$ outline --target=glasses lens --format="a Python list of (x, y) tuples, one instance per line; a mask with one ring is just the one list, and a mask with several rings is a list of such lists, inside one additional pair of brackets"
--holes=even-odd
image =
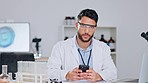
[(94, 25), (91, 25), (78, 22), (82, 28), (88, 28), (93, 29), (97, 26)]

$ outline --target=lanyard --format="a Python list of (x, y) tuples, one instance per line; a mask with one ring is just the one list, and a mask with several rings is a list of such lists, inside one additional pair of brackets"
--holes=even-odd
[[(80, 52), (79, 48), (78, 51), (81, 57), (83, 63), (85, 66), (85, 63), (81, 53)], [(89, 63), (91, 55), (92, 49), (90, 51), (89, 59), (88, 57), (87, 65), (89, 65)]]

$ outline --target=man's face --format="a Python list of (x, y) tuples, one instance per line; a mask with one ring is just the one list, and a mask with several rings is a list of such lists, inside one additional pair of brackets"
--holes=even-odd
[(93, 20), (85, 16), (83, 17), (82, 17), (80, 21), (76, 23), (76, 27), (78, 31), (77, 34), (79, 39), (83, 42), (89, 42), (92, 38), (94, 34), (96, 27), (96, 22)]

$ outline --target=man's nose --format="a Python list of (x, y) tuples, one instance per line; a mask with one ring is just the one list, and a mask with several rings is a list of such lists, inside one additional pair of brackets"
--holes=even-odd
[(85, 27), (85, 33), (88, 33), (89, 31), (89, 27)]

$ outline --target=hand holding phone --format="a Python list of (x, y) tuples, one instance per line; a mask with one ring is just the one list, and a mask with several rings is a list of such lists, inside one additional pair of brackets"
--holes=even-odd
[(85, 71), (89, 69), (89, 66), (87, 65), (79, 65), (79, 69), (83, 71), (81, 72), (87, 72)]

